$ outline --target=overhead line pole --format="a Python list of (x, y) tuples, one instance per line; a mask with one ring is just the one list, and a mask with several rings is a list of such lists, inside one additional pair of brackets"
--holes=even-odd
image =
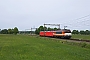
[(38, 29), (36, 28), (31, 28), (31, 35), (32, 33), (32, 29)]
[(26, 30), (30, 30), (32, 35), (32, 29), (38, 29), (36, 28), (32, 28), (30, 29), (25, 29), (25, 33), (24, 31), (25, 34)]
[(60, 24), (44, 24), (44, 37), (45, 35), (45, 25), (57, 26), (58, 26), (60, 30)]
[(60, 24), (45, 24), (44, 25), (45, 28), (45, 25), (57, 26), (59, 26), (59, 30), (60, 28)]

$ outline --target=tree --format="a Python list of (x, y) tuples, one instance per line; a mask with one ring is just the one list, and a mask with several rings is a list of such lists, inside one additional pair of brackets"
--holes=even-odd
[(13, 34), (12, 31), (12, 29), (8, 29), (8, 34)]
[(39, 34), (40, 31), (37, 29), (35, 30), (35, 34)]
[(79, 32), (80, 31), (76, 30), (76, 34), (79, 34)]
[(47, 31), (47, 27), (43, 27), (44, 30)]
[(89, 35), (90, 33), (89, 29), (88, 31), (87, 29), (85, 32), (85, 35)]
[(19, 32), (17, 27), (16, 26), (13, 30), (13, 31), (15, 35)]
[(40, 26), (40, 27), (36, 29), (35, 34), (39, 34), (41, 32), (39, 31), (44, 31), (44, 27), (42, 26)]
[(78, 30), (74, 30), (73, 29), (72, 34), (79, 34), (79, 31)]
[(47, 27), (49, 28), (41, 26), (35, 30), (35, 34), (39, 34), (41, 30), (42, 31), (52, 31), (59, 30), (57, 28), (53, 28)]
[(12, 35), (14, 33), (14, 29), (10, 29), (12, 30)]
[(51, 28), (49, 27), (46, 29), (49, 31), (51, 31)]
[(44, 31), (44, 27), (42, 26), (41, 26), (37, 29), (40, 31)]
[(1, 34), (8, 34), (8, 30), (7, 29), (3, 29), (1, 32)]
[(50, 31), (54, 31), (59, 29), (56, 28), (51, 28), (49, 26), (47, 30)]
[(56, 28), (54, 28), (54, 31), (59, 30)]
[(41, 30), (42, 31), (45, 31), (43, 30), (47, 31), (47, 27), (40, 26), (40, 27), (35, 30), (35, 34), (39, 34)]
[(80, 34), (85, 34), (85, 32), (86, 31), (82, 30), (81, 29)]
[(0, 35), (1, 33), (1, 28), (0, 30)]

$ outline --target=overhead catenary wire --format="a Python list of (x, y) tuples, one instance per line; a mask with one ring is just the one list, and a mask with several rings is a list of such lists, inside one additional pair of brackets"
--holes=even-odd
[[(90, 21), (90, 14), (85, 16), (84, 16), (80, 18), (74, 19), (73, 20), (72, 22), (73, 22), (75, 23), (76, 20), (76, 23), (83, 22), (85, 21)], [(88, 20), (85, 19), (88, 17), (89, 17)], [(69, 21), (67, 22), (71, 22), (71, 21), (72, 20)], [(69, 24), (73, 24), (73, 23), (69, 23)], [(82, 19), (82, 20), (81, 21), (81, 19)], [(66, 22), (65, 21), (65, 23), (66, 23)]]
[(90, 26), (89, 21), (90, 23), (90, 14), (85, 16), (84, 16), (76, 19), (71, 22), (70, 20), (70, 23), (64, 22), (66, 23), (64, 23), (61, 25), (67, 24), (67, 26), (71, 27), (69, 28), (74, 27), (75, 28), (82, 27), (82, 25), (83, 25), (87, 27), (88, 26)]

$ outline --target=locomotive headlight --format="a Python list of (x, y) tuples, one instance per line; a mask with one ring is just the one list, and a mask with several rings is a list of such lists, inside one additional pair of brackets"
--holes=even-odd
[(71, 33), (65, 33), (66, 36), (71, 36)]

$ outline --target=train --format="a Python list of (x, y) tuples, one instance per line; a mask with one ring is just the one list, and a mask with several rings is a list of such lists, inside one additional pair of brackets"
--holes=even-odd
[(52, 31), (40, 31), (39, 35), (42, 37), (50, 37), (61, 38), (66, 39), (70, 39), (72, 35), (71, 32), (71, 30), (69, 29), (60, 29), (62, 30)]

